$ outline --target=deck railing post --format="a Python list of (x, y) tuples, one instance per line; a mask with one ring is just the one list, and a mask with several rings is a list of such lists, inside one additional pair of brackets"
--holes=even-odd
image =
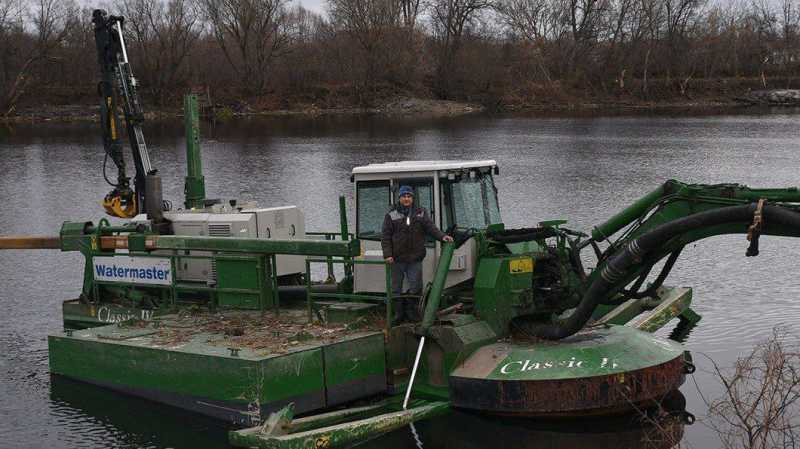
[(308, 319), (309, 324), (314, 322), (313, 321), (312, 293), (311, 284), (310, 261), (306, 258), (306, 288)]
[(271, 289), (276, 318), (279, 314), (280, 300), (279, 294), (278, 287), (276, 256), (275, 254), (268, 255), (270, 267), (271, 279), (270, 278), (271, 285)]
[[(335, 276), (333, 262), (333, 256), (326, 256), (327, 263), (327, 267), (328, 277), (326, 281), (327, 283), (331, 283), (335, 282)], [(335, 235), (331, 234), (326, 235), (326, 240), (335, 240)]]
[(391, 329), (392, 325), (393, 314), (392, 287), (392, 283), (391, 268), (389, 264), (384, 261), (385, 272), (386, 294), (386, 328), (387, 330)]

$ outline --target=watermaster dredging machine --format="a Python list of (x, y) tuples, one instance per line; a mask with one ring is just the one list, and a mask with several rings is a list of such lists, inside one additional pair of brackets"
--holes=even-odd
[[(259, 208), (253, 204), (206, 200), (201, 166), (196, 98), (186, 97), (187, 169), (184, 210), (166, 211), (157, 174), (150, 164), (141, 128), (142, 117), (122, 38), (122, 20), (96, 10), (93, 18), (104, 79), (102, 129), (108, 154), (118, 167), (118, 178), (103, 205), (109, 214), (130, 219), (124, 224), (66, 222), (55, 237), (18, 236), (0, 238), (0, 249), (50, 248), (83, 253), (86, 261), (81, 295), (64, 303), (65, 332), (49, 336), (50, 369), (52, 373), (220, 418), (248, 428), (230, 433), (232, 444), (248, 447), (330, 447), (372, 437), (416, 420), (444, 413), (451, 407), (487, 413), (551, 417), (607, 413), (652, 405), (679, 387), (693, 367), (690, 356), (676, 343), (651, 334), (678, 317), (679, 328), (700, 319), (690, 308), (691, 290), (663, 285), (685, 244), (715, 235), (737, 233), (747, 235), (747, 256), (757, 256), (760, 235), (800, 236), (800, 192), (796, 189), (754, 189), (735, 184), (701, 185), (668, 181), (587, 233), (569, 230), (563, 220), (546, 221), (526, 229), (504, 229), (493, 179), (500, 173), (495, 161), (434, 161), (375, 164), (352, 169), (356, 200), (355, 233), (349, 233), (343, 199), (340, 203), (340, 229), (335, 232), (307, 233), (298, 207)], [(401, 184), (414, 186), (418, 203), (432, 211), (436, 225), (454, 235), (456, 244), (429, 242), (424, 267), (425, 290), (422, 296), (399, 298), (418, 303), (419, 319), (407, 324), (393, 321), (389, 271), (380, 254), (380, 225)], [(121, 97), (136, 169), (133, 187), (126, 176), (115, 102)], [(323, 284), (311, 283), (312, 264), (327, 270), (328, 278)]]

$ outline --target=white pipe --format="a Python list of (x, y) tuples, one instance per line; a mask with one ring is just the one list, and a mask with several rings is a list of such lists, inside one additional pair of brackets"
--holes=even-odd
[(123, 59), (123, 63), (128, 63), (128, 58), (125, 44), (122, 31), (122, 26), (121, 22), (117, 22), (117, 31), (119, 36), (121, 49), (122, 49)]
[(406, 410), (415, 378), (421, 355), (425, 341), (425, 337), (423, 336), (420, 341), (416, 355), (411, 375), (403, 403), (403, 410)]

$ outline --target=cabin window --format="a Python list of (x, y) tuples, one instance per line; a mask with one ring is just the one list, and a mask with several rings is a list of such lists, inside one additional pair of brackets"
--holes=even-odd
[(497, 194), (497, 190), (494, 184), (492, 175), (488, 173), (481, 176), (483, 187), (483, 191), (486, 201), (486, 206), (488, 214), (488, 223), (491, 224), (501, 223), (502, 222), (499, 209)]
[(501, 222), (497, 199), (497, 193), (490, 173), (481, 173), (477, 171), (465, 172), (459, 173), (453, 173), (441, 179), (443, 211), (442, 216), (443, 229), (447, 229), (455, 224), (459, 228), (468, 228), (483, 229), (490, 224)]
[(460, 182), (452, 184), (452, 200), (455, 222), (459, 227), (470, 228), (484, 228), (486, 224), (486, 217), (484, 212), (484, 208), (482, 190), (482, 185), (478, 179), (465, 177)]
[(360, 239), (371, 240), (381, 240), (382, 228), (384, 217), (391, 207), (391, 192), (389, 180), (385, 181), (362, 181), (357, 183), (357, 215), (356, 219), (357, 225), (357, 237)]

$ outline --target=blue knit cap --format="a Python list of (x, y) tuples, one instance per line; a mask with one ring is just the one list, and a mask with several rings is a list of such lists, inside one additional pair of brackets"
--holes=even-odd
[(405, 185), (399, 188), (399, 196), (402, 196), (406, 194), (414, 195), (413, 189), (409, 186)]

